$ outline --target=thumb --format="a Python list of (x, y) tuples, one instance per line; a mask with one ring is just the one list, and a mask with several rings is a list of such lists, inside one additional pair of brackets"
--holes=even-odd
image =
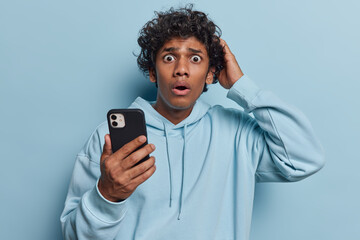
[(111, 141), (110, 136), (111, 135), (107, 134), (105, 136), (104, 135), (105, 141), (102, 154), (101, 157), (101, 162), (111, 155), (112, 153)]

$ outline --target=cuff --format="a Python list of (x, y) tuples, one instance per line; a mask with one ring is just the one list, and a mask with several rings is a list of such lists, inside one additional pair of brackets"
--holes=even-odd
[(237, 103), (242, 107), (244, 108), (246, 112), (251, 112), (255, 107), (252, 103), (252, 102), (259, 93), (261, 90), (247, 75), (243, 75), (240, 79), (236, 81), (230, 89), (227, 95), (228, 98), (231, 99)]
[(102, 221), (110, 223), (117, 222), (121, 220), (125, 216), (126, 212), (126, 200), (119, 202), (113, 202), (109, 201), (102, 196), (98, 188), (98, 180), (93, 189), (88, 192), (84, 197), (83, 201), (89, 211), (96, 217)]

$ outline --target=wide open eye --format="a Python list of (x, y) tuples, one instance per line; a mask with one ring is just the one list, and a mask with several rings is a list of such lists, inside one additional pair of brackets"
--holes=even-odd
[(171, 62), (175, 60), (174, 56), (173, 56), (169, 54), (168, 54), (163, 57), (163, 58), (165, 62)]
[(197, 55), (193, 55), (191, 58), (191, 61), (197, 63), (199, 63), (201, 61), (201, 57)]

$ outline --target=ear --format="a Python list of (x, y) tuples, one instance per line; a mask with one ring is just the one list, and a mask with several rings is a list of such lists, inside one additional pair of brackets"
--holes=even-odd
[(157, 78), (156, 77), (156, 72), (154, 68), (149, 68), (149, 78), (151, 82), (156, 83)]
[(215, 67), (210, 67), (208, 72), (207, 75), (206, 80), (206, 84), (212, 84), (213, 82), (213, 80), (214, 76), (213, 76), (215, 71)]

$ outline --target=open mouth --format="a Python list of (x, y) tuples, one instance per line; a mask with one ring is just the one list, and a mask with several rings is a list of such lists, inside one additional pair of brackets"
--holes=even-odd
[(184, 90), (189, 89), (187, 87), (183, 86), (178, 86), (174, 88), (180, 90)]
[(187, 83), (183, 83), (179, 82), (180, 83), (176, 83), (172, 89), (172, 90), (175, 95), (183, 95), (181, 96), (188, 94), (190, 91), (190, 89)]

